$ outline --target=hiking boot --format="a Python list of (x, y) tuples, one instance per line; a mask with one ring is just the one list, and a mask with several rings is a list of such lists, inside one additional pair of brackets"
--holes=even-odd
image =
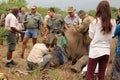
[(42, 80), (49, 80), (49, 75), (45, 74), (42, 76)]
[(11, 68), (16, 66), (11, 63), (11, 62), (7, 62), (5, 66)]
[(24, 53), (21, 53), (20, 56), (22, 58), (24, 58)]
[(45, 70), (43, 71), (42, 80), (49, 80), (49, 70)]
[(13, 59), (10, 63), (14, 65), (18, 65), (17, 64)]

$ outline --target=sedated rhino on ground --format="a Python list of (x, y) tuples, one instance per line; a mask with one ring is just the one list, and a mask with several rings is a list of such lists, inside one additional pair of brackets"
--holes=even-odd
[[(66, 44), (65, 50), (68, 60), (69, 58), (72, 62), (71, 70), (73, 67), (76, 72), (80, 72), (82, 69), (82, 67), (86, 65), (88, 60), (88, 53), (89, 49), (88, 46), (85, 45), (83, 41), (85, 41), (83, 39), (84, 35), (80, 33), (70, 30), (66, 31), (65, 33), (67, 41), (67, 46)], [(109, 63), (111, 63), (114, 55), (115, 53), (116, 48), (117, 44), (117, 39), (116, 38), (112, 40), (111, 47), (111, 51), (109, 61)]]
[[(67, 60), (72, 62), (71, 65), (72, 65), (71, 68), (74, 68), (75, 72), (80, 72), (85, 65), (87, 64), (88, 58), (88, 52), (89, 50), (88, 45), (87, 47), (84, 43), (84, 39), (83, 41), (84, 37), (83, 39), (84, 35), (81, 33), (79, 33), (72, 30), (69, 30), (65, 31), (65, 34), (67, 42), (66, 47), (64, 48), (66, 55), (66, 57), (69, 59)], [(112, 40), (111, 48), (111, 52), (109, 60), (109, 62), (110, 64), (112, 60), (116, 49), (117, 43), (117, 39), (116, 38)], [(58, 61), (57, 57), (56, 59), (56, 55), (54, 51), (55, 50), (52, 51), (53, 61), (58, 64), (59, 64)]]

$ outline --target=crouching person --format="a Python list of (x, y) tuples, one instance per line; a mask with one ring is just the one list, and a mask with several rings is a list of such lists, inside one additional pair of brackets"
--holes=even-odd
[(29, 70), (33, 70), (37, 67), (41, 67), (41, 68), (46, 70), (49, 69), (50, 64), (52, 57), (49, 53), (48, 48), (48, 44), (45, 42), (41, 43), (36, 43), (33, 47), (28, 56), (27, 61), (27, 65)]

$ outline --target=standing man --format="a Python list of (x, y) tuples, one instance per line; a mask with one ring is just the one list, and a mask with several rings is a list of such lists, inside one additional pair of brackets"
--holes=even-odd
[(31, 7), (31, 12), (25, 15), (25, 19), (24, 23), (26, 28), (25, 35), (23, 41), (22, 49), (21, 58), (24, 58), (24, 54), (27, 43), (30, 37), (31, 39), (32, 37), (33, 46), (37, 41), (38, 34), (39, 32), (39, 28), (40, 26), (43, 22), (43, 20), (41, 16), (37, 11), (37, 5), (36, 7), (35, 5)]
[(47, 21), (47, 27), (48, 29), (45, 34), (47, 34), (43, 36), (45, 37), (48, 33), (50, 33), (48, 38), (49, 42), (49, 43), (51, 46), (49, 47), (53, 47), (54, 43), (53, 42), (55, 39), (55, 34), (59, 34), (61, 30), (63, 30), (64, 23), (64, 19), (63, 18), (60, 14), (56, 14), (54, 8), (49, 8), (48, 11), (48, 15), (50, 16)]
[(83, 41), (84, 39), (84, 45), (89, 46), (91, 40), (88, 35), (89, 25), (93, 20), (94, 18), (93, 17), (88, 15), (84, 10), (80, 10), (78, 13), (78, 15), (82, 20), (82, 21), (81, 25), (74, 24), (77, 31), (78, 32), (82, 33), (84, 35), (83, 39), (84, 37)]
[[(25, 6), (24, 8), (23, 6), (20, 10), (18, 21), (19, 21), (19, 26), (22, 31), (25, 31), (25, 27), (23, 23), (25, 18), (26, 12)], [(21, 33), (21, 41), (23, 41), (24, 36), (24, 32), (22, 35)]]
[(72, 7), (68, 7), (67, 11), (69, 15), (68, 14), (65, 18), (65, 30), (71, 29), (75, 31), (76, 31), (74, 27), (74, 23), (77, 23), (75, 24), (80, 25), (81, 21), (82, 22), (80, 18), (79, 18), (77, 14), (75, 14), (75, 9)]
[(18, 25), (18, 19), (17, 21), (18, 14), (18, 10), (19, 12), (18, 8), (14, 7), (11, 12), (11, 13), (8, 14), (5, 19), (5, 25), (8, 29), (7, 36), (8, 50), (7, 55), (7, 60), (6, 67), (14, 67), (12, 66), (16, 65), (14, 61), (13, 62), (12, 57), (13, 51), (15, 51), (16, 43), (16, 32), (23, 34), (21, 33), (23, 32), (17, 29)]

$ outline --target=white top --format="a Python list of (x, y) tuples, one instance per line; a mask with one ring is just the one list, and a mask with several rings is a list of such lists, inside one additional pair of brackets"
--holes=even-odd
[(104, 35), (101, 31), (102, 27), (101, 26), (101, 21), (98, 17), (97, 21), (96, 19), (90, 24), (89, 29), (89, 36), (92, 40), (90, 44), (89, 58), (97, 58), (104, 55), (110, 55), (110, 46), (113, 34), (114, 34), (114, 30), (115, 30), (116, 23), (115, 19), (111, 19), (111, 22), (113, 26), (112, 29), (112, 33)]
[(38, 63), (38, 64), (42, 62), (43, 62), (43, 55), (48, 53), (48, 49), (44, 43), (36, 43), (33, 47), (29, 54), (29, 55), (27, 59), (29, 61), (34, 63)]
[(16, 17), (11, 13), (10, 13), (6, 16), (5, 21), (5, 26), (7, 27), (11, 27), (18, 28), (18, 21)]

